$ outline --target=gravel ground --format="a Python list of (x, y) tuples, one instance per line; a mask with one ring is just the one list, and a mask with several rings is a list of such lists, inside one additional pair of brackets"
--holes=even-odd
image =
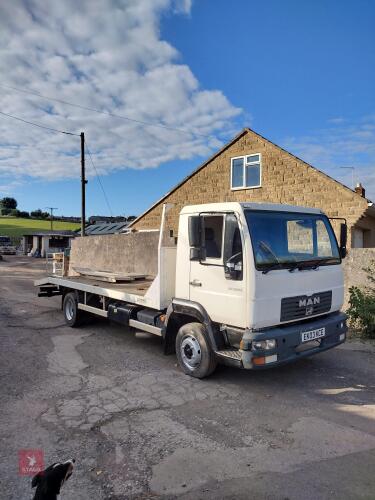
[(77, 461), (74, 474), (62, 489), (63, 500), (140, 499), (312, 499), (375, 499), (375, 347), (364, 343), (348, 343), (336, 349), (282, 368), (256, 373), (220, 367), (211, 378), (201, 381), (186, 377), (176, 365), (175, 356), (163, 356), (159, 339), (98, 320), (75, 330), (64, 325), (59, 298), (38, 298), (32, 281), (43, 274), (44, 264), (41, 260), (7, 256), (0, 264), (0, 398), (0, 458), (1, 462), (0, 499), (32, 499), (31, 479), (18, 473), (18, 452), (23, 449), (42, 449), (46, 464), (74, 457)]

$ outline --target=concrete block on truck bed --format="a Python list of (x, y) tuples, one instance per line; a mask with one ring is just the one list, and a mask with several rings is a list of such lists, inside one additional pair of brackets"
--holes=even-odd
[(131, 273), (140, 274), (150, 276), (156, 276), (158, 269), (158, 251), (159, 231), (153, 232), (140, 232), (124, 234), (89, 236), (76, 238), (72, 241), (69, 270), (69, 276), (77, 276), (81, 274), (74, 270), (78, 268), (101, 272), (104, 268), (107, 272), (122, 275), (127, 275)]
[(128, 274), (120, 273), (115, 273), (110, 271), (98, 270), (98, 271), (86, 268), (74, 267), (73, 270), (81, 275), (89, 278), (112, 283), (121, 282), (130, 282), (142, 279), (143, 281), (146, 277), (146, 274), (132, 273), (126, 273)]

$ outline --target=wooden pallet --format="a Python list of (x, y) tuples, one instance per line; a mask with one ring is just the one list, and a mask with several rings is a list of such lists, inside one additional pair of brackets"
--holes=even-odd
[(122, 274), (109, 271), (104, 271), (94, 270), (86, 268), (81, 268), (73, 267), (73, 270), (83, 276), (93, 279), (108, 282), (114, 283), (119, 282), (132, 282), (138, 280), (143, 280), (147, 277), (145, 274), (133, 273)]

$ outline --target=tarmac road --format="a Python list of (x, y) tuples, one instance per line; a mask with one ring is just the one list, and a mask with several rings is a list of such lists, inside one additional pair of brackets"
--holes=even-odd
[(202, 381), (189, 378), (178, 369), (175, 356), (164, 356), (157, 338), (145, 334), (130, 332), (99, 319), (77, 330), (65, 326), (58, 298), (38, 298), (32, 282), (43, 273), (44, 263), (39, 260), (8, 256), (0, 264), (0, 456), (1, 464), (0, 499), (32, 499), (31, 480), (18, 472), (18, 452), (23, 449), (42, 449), (46, 465), (74, 457), (77, 461), (74, 473), (62, 490), (63, 500), (140, 499), (311, 499), (375, 499), (375, 348), (369, 344), (347, 343), (339, 348), (279, 369), (253, 373), (220, 366), (211, 378)]

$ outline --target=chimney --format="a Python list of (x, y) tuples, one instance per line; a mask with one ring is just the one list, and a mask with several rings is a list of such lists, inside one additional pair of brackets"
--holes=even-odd
[(356, 187), (355, 188), (355, 192), (361, 196), (361, 197), (365, 198), (365, 190), (362, 185), (361, 183), (357, 183)]

